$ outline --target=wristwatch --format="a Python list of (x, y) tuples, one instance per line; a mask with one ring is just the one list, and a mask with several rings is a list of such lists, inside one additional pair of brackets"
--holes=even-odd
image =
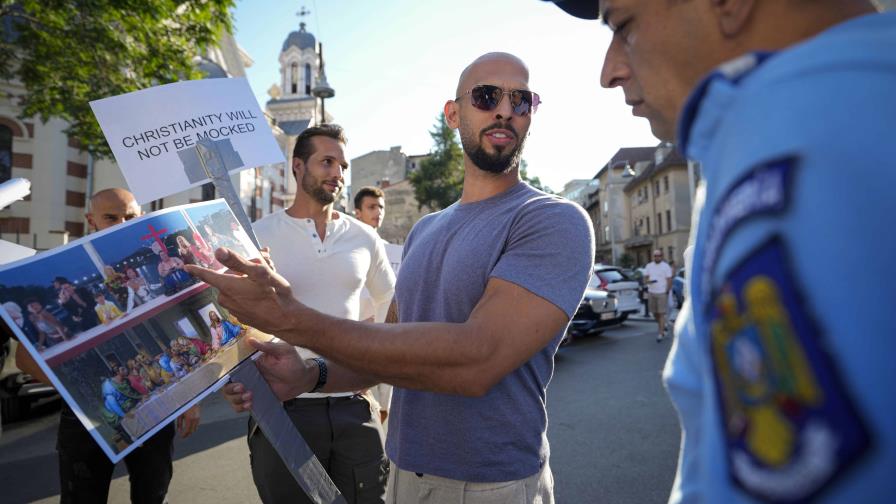
[(310, 391), (310, 393), (314, 393), (319, 391), (326, 385), (327, 381), (328, 374), (328, 370), (326, 362), (323, 358), (315, 357), (311, 359), (318, 365), (319, 375), (317, 381), (315, 385)]

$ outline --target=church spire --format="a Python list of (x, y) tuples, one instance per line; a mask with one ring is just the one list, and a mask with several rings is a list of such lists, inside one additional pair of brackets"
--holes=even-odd
[(306, 6), (302, 6), (299, 12), (296, 13), (297, 16), (300, 17), (300, 32), (306, 32), (306, 24), (304, 21), (304, 17), (309, 16), (312, 12), (304, 7)]
[(317, 110), (320, 108), (316, 92), (326, 95), (329, 87), (321, 70), (321, 59), (316, 38), (309, 30), (307, 17), (311, 14), (310, 10), (303, 6), (296, 14), (300, 21), (296, 30), (290, 32), (284, 42), (278, 59), (280, 64), (280, 76), (279, 83), (273, 85), (269, 92), (271, 100), (267, 102), (267, 112), (287, 135), (293, 136), (298, 134), (309, 125), (320, 121)]

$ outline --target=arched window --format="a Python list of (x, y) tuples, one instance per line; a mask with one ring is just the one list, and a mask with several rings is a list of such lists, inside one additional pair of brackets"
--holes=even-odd
[(5, 182), (11, 178), (12, 164), (12, 142), (13, 134), (12, 129), (4, 125), (0, 125), (0, 182)]
[(298, 63), (294, 62), (291, 65), (290, 77), (291, 87), (291, 94), (297, 94), (298, 90), (298, 82), (299, 78), (298, 69)]
[(305, 94), (311, 96), (311, 65), (307, 63), (305, 65), (305, 70), (304, 74), (305, 80), (304, 79), (305, 85)]

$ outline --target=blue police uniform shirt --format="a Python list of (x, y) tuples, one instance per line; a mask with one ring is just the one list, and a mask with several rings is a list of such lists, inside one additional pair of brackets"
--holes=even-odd
[(866, 15), (840, 24), (800, 44), (776, 54), (750, 54), (720, 67), (695, 90), (681, 118), (679, 141), (687, 156), (703, 163), (706, 193), (688, 270), (691, 298), (676, 325), (676, 342), (664, 371), (664, 380), (682, 421), (683, 443), (671, 502), (878, 502), (896, 493), (896, 391), (896, 309), (888, 283), (896, 277), (896, 241), (890, 223), (896, 212), (896, 100), (896, 13)]

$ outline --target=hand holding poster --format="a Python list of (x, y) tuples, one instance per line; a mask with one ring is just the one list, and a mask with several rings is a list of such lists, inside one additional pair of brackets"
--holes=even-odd
[(177, 82), (91, 102), (91, 106), (132, 192), (141, 204), (205, 183), (210, 178), (196, 155), (196, 144), (204, 138), (214, 141), (226, 169), (231, 171), (285, 161), (247, 81), (241, 77)]
[(79, 240), (68, 245), (0, 268), (0, 315), (28, 350), (109, 457), (116, 462), (183, 411), (213, 391), (218, 381), (254, 352), (242, 342), (247, 334), (267, 337), (241, 323), (217, 303), (217, 291), (185, 272), (186, 263), (220, 269), (212, 250), (223, 245), (251, 258), (259, 258), (257, 251), (222, 199), (153, 213)]
[[(285, 161), (245, 79), (208, 79), (175, 83), (92, 102), (91, 105), (130, 188), (141, 203), (171, 194), (211, 180), (246, 230), (241, 230), (238, 224), (232, 227), (244, 243), (255, 242), (249, 220), (228, 175), (233, 170)], [(247, 363), (237, 368), (225, 366), (221, 374), (233, 371), (250, 385), (258, 398), (267, 397), (269, 401), (261, 401), (252, 409), (253, 416), (268, 435), (279, 440), (274, 446), (300, 486), (314, 502), (344, 502), (343, 498), (305, 443), (253, 363)], [(208, 319), (213, 345), (237, 331), (238, 320), (229, 326), (218, 305), (200, 309)], [(158, 263), (159, 274), (177, 285), (182, 267), (175, 259)], [(210, 230), (206, 242), (212, 249), (229, 244), (217, 240), (227, 238), (227, 232), (213, 237)], [(189, 243), (181, 243), (178, 250), (189, 250), (193, 257), (204, 255), (202, 250), (191, 251)], [(237, 332), (237, 346), (243, 341)]]

